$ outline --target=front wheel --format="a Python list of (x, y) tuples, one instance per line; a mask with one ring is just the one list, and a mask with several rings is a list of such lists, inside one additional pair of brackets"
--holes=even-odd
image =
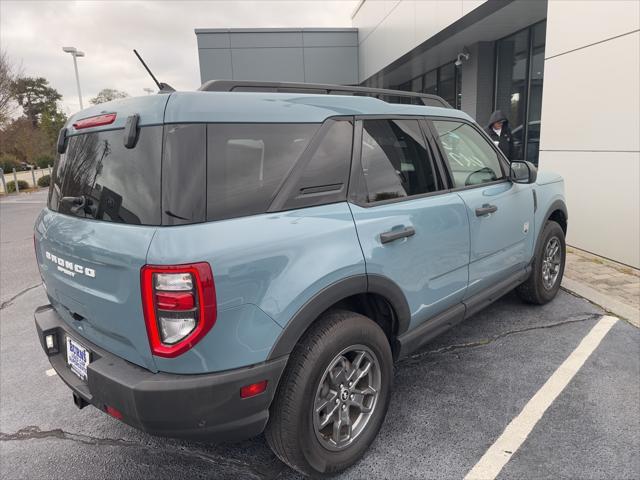
[(558, 223), (551, 221), (547, 221), (543, 229), (532, 266), (532, 271), (528, 280), (517, 288), (517, 292), (522, 299), (528, 302), (541, 305), (549, 302), (555, 297), (560, 287), (564, 271), (566, 255), (566, 248), (564, 232)]
[(304, 474), (316, 477), (326, 477), (345, 469), (359, 460), (377, 434), (387, 411), (393, 372), (393, 360), (388, 340), (380, 327), (367, 317), (349, 311), (334, 311), (326, 314), (308, 331), (292, 353), (272, 404), (270, 419), (266, 431), (266, 439), (275, 454), (288, 465)]

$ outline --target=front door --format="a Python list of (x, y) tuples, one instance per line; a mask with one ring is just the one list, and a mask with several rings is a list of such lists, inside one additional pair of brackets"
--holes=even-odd
[(507, 166), (501, 162), (499, 155), (488, 139), (470, 124), (461, 121), (433, 119), (432, 123), (442, 155), (455, 191), (465, 203), (470, 226), (471, 246), (469, 264), (469, 284), (465, 299), (525, 268), (532, 252), (534, 235), (534, 203), (531, 185), (514, 184), (506, 177)]
[(375, 119), (359, 121), (356, 129), (361, 155), (356, 160), (356, 173), (362, 180), (361, 197), (350, 204), (365, 259), (367, 275), (381, 275), (392, 280), (403, 290), (411, 311), (410, 329), (462, 300), (467, 288), (469, 248), (469, 226), (465, 203), (456, 193), (447, 193), (434, 167), (433, 157), (424, 137), (418, 119), (400, 119)]

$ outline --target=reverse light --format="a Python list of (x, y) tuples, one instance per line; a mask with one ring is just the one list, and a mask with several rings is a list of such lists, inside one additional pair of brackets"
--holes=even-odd
[(116, 113), (110, 113), (91, 117), (85, 118), (73, 123), (73, 127), (77, 130), (87, 128), (112, 124), (116, 118)]
[(266, 390), (268, 381), (264, 380), (259, 382), (248, 385), (241, 388), (240, 393), (240, 398), (247, 398), (255, 396), (265, 391)]
[(211, 267), (207, 262), (191, 264), (168, 266), (145, 265), (141, 270), (141, 286), (144, 316), (152, 354), (164, 357), (175, 357), (192, 348), (214, 325), (216, 318), (216, 304), (215, 289)]

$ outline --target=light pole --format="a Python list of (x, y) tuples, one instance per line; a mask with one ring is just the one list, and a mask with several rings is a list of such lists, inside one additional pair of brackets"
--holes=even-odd
[(63, 51), (72, 55), (73, 59), (76, 79), (78, 93), (80, 108), (82, 111), (83, 107), (82, 98), (78, 70), (76, 57), (84, 57), (84, 52), (78, 50), (74, 47), (63, 47)]

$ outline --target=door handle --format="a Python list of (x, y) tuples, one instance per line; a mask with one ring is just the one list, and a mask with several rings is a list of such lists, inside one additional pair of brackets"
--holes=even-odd
[(482, 207), (476, 208), (475, 212), (476, 216), (480, 217), (481, 216), (485, 216), (495, 212), (499, 209), (498, 208), (497, 206), (488, 204), (484, 204)]
[(380, 234), (380, 239), (382, 244), (388, 243), (396, 240), (402, 238), (409, 237), (415, 235), (415, 229), (412, 227), (407, 227), (403, 229), (401, 229), (388, 231)]

